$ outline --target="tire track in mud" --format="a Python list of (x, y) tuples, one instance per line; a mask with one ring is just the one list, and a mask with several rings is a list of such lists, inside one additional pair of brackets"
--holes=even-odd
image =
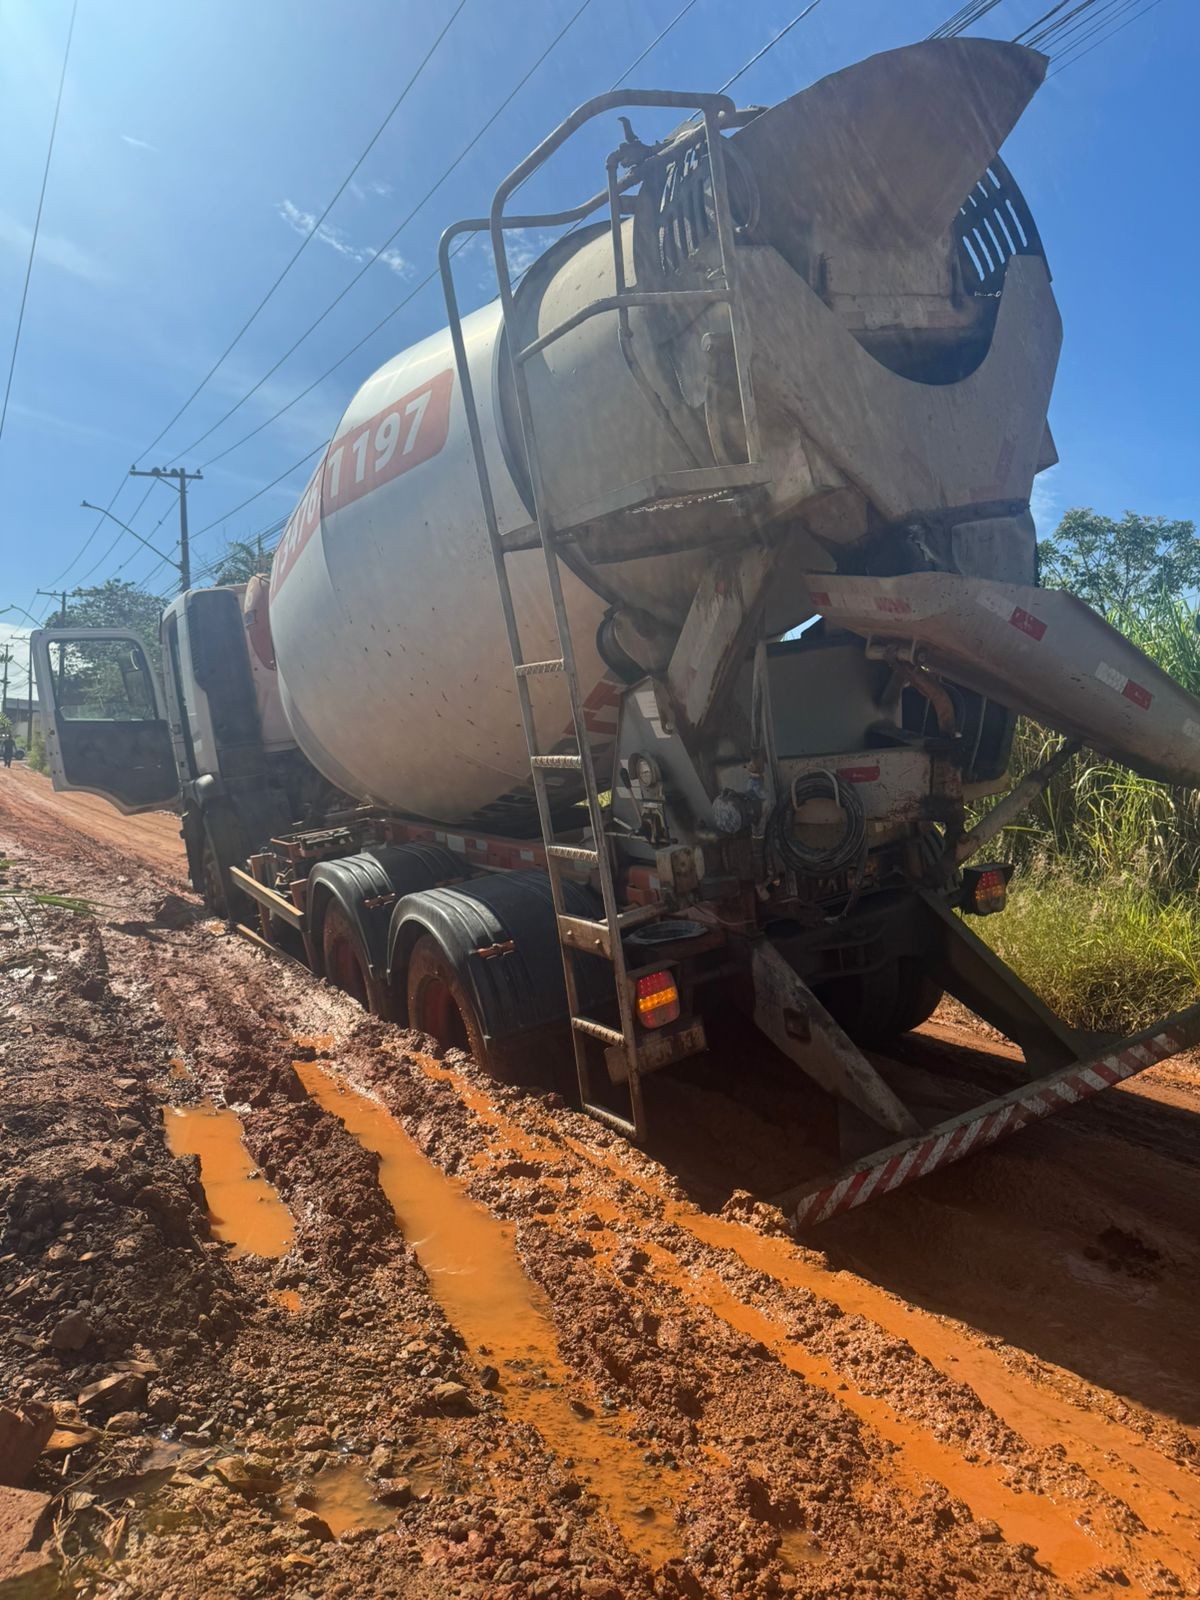
[[(1073, 1579), (1105, 1562), (1144, 1568), (1155, 1588), (1164, 1575), (1158, 1552), (1164, 1543), (1177, 1557), (1175, 1579), (1194, 1585), (1200, 1572), (1200, 1522), (1193, 1471), (1163, 1458), (1130, 1431), (1023, 1384), (995, 1355), (946, 1324), (848, 1275), (805, 1264), (805, 1255), (789, 1242), (763, 1235), (742, 1223), (708, 1215), (670, 1195), (668, 1187), (636, 1170), (637, 1152), (615, 1152), (609, 1136), (532, 1135), (457, 1069), (428, 1059), (418, 1062), (430, 1078), (451, 1084), (466, 1110), (502, 1137), (490, 1158), (559, 1163), (563, 1146), (614, 1180), (619, 1198), (608, 1213), (610, 1222), (655, 1221), (674, 1232), (670, 1248), (654, 1250), (658, 1274), (747, 1334), (763, 1340), (784, 1363), (831, 1394), (904, 1451), (916, 1472), (929, 1476), (966, 1502), (978, 1519), (995, 1520), (1014, 1541), (1036, 1544), (1058, 1577)], [(1007, 1440), (970, 1439), (981, 1453), (995, 1451), (1026, 1482), (1005, 1483), (1003, 1473), (940, 1443), (923, 1408), (913, 1411), (911, 1364), (902, 1357), (903, 1376), (881, 1378), (887, 1401), (863, 1388), (859, 1353), (848, 1366), (829, 1359), (829, 1346), (802, 1348), (784, 1318), (763, 1313), (754, 1275), (767, 1275), (775, 1289), (793, 1289), (894, 1336), (901, 1351), (927, 1362), (929, 1376), (944, 1392), (933, 1401), (974, 1403), (1008, 1430)], [(687, 1237), (720, 1253), (725, 1265), (707, 1269), (688, 1260)], [(1030, 1474), (1050, 1479), (1050, 1493), (1029, 1478)], [(1076, 1521), (1091, 1521), (1086, 1533), (1076, 1532)]]
[[(691, 1482), (685, 1537), (690, 1551), (720, 1564), (722, 1547), (748, 1563), (750, 1575), (764, 1567), (797, 1580), (806, 1593), (818, 1570), (822, 1578), (814, 1593), (836, 1593), (840, 1573), (879, 1573), (881, 1594), (915, 1595), (937, 1592), (936, 1570), (953, 1551), (965, 1596), (1003, 1576), (1003, 1592), (1011, 1595), (1060, 1594), (1057, 1583), (1032, 1563), (1032, 1554), (972, 1527), (964, 1507), (957, 1509), (923, 1477), (896, 1471), (891, 1445), (846, 1408), (842, 1398), (761, 1350), (757, 1330), (724, 1325), (716, 1343), (733, 1336), (729, 1378), (735, 1384), (748, 1354), (755, 1369), (756, 1409), (762, 1410), (772, 1389), (784, 1395), (773, 1412), (793, 1418), (810, 1449), (829, 1454), (792, 1493), (787, 1473), (755, 1447), (751, 1464), (736, 1429), (730, 1434), (725, 1421), (690, 1449), (677, 1439), (673, 1449)], [(251, 1017), (276, 1038), (275, 1053), (282, 1049), (288, 1013), (313, 1015), (304, 1000), (319, 999), (321, 1011), (332, 1010), (343, 1027), (348, 1005), (326, 991), (281, 1008), (274, 983), (280, 972), (241, 946), (232, 946), (220, 973), (192, 974), (186, 979), (160, 965), (154, 986), (193, 990), (220, 1013), (231, 1015), (235, 994), (242, 1006), (239, 1031), (254, 1033)], [(580, 1293), (581, 1263), (568, 1253), (570, 1271), (566, 1280), (544, 1279), (538, 1269), (547, 1263), (525, 1259), (549, 1290), (559, 1318), (563, 1355), (578, 1368), (579, 1342), (588, 1336), (562, 1326), (561, 1315), (587, 1317)], [(712, 1306), (684, 1296), (683, 1313), (695, 1324), (686, 1335), (706, 1361), (710, 1359)], [(669, 1435), (676, 1419), (651, 1396), (638, 1395), (635, 1382), (625, 1400), (653, 1420), (645, 1442), (651, 1442), (660, 1422)], [(924, 1528), (929, 1571), (904, 1546), (914, 1528)], [(628, 1317), (630, 1300), (645, 1301), (613, 1277), (618, 1314)], [(601, 1383), (589, 1386), (595, 1396), (619, 1384), (619, 1374), (601, 1372)], [(817, 1530), (822, 1560), (813, 1566), (805, 1530)], [(654, 1278), (654, 1305), (646, 1308), (657, 1316), (666, 1286)], [(739, 1503), (740, 1522), (730, 1523), (730, 1482)], [(785, 1373), (798, 1383), (794, 1395), (784, 1380)], [(638, 1232), (642, 1221), (635, 1211), (630, 1217)], [(414, 1081), (425, 1081), (418, 1061)]]

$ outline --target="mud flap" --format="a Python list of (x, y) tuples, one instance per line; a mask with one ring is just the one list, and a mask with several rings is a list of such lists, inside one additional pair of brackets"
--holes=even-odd
[(988, 1146), (1026, 1126), (1087, 1099), (1200, 1042), (1200, 1007), (1199, 1003), (1127, 1039), (1107, 1053), (1065, 1067), (937, 1125), (916, 1136), (892, 1144), (842, 1169), (818, 1188), (793, 1189), (773, 1197), (799, 1232), (864, 1204)]
[(872, 1065), (767, 938), (754, 944), (750, 965), (754, 989), (754, 1022), (773, 1044), (815, 1082), (875, 1126), (899, 1135), (918, 1132), (918, 1123)]

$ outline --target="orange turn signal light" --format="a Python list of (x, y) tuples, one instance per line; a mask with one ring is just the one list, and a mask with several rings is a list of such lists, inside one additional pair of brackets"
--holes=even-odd
[(680, 1014), (680, 1003), (678, 990), (672, 973), (667, 970), (662, 970), (636, 979), (636, 1004), (639, 1020), (646, 1028), (658, 1028), (677, 1019)]

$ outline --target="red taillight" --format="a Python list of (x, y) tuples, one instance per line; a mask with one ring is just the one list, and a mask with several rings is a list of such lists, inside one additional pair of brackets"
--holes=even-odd
[(658, 1028), (677, 1019), (680, 1014), (679, 994), (672, 972), (664, 970), (638, 978), (636, 982), (636, 1006), (640, 1022), (648, 1028)]
[(1007, 885), (1012, 873), (1011, 864), (999, 864), (964, 869), (964, 886), (965, 894), (963, 909), (977, 915), (985, 915), (1003, 911), (1006, 905)]

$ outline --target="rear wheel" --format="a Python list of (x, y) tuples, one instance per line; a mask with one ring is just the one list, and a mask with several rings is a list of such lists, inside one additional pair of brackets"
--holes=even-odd
[(433, 935), (422, 935), (414, 945), (408, 961), (406, 981), (408, 1027), (432, 1036), (443, 1048), (463, 1050), (493, 1076), (511, 1082), (523, 1077), (522, 1052), (515, 1042), (488, 1041), (468, 983)]
[(227, 897), (218, 859), (213, 843), (206, 830), (204, 836), (201, 853), (200, 881), (199, 888), (206, 906), (214, 915), (223, 919), (228, 917)]
[(892, 1033), (896, 1036), (917, 1028), (931, 1016), (943, 997), (944, 991), (923, 969), (919, 962), (911, 958), (902, 958), (899, 962), (899, 979), (897, 1000), (891, 1019)]
[(914, 957), (902, 957), (867, 974), (837, 980), (821, 993), (821, 997), (837, 1021), (860, 1046), (883, 1048), (903, 1034), (916, 1028), (930, 1016), (942, 997), (942, 991)]
[(390, 1014), (389, 995), (386, 986), (373, 976), (359, 936), (345, 910), (335, 901), (327, 906), (322, 925), (322, 951), (324, 975), (329, 981), (355, 999), (373, 1015), (386, 1017)]

